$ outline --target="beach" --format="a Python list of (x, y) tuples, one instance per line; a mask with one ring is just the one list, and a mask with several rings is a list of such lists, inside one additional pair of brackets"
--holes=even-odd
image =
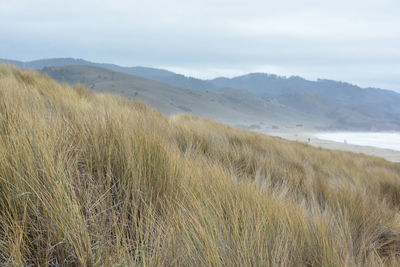
[(369, 146), (354, 145), (343, 142), (337, 142), (325, 140), (320, 139), (316, 137), (314, 133), (300, 132), (262, 132), (269, 135), (283, 138), (289, 140), (307, 143), (315, 147), (320, 147), (328, 149), (347, 151), (380, 157), (392, 162), (400, 162), (400, 151)]

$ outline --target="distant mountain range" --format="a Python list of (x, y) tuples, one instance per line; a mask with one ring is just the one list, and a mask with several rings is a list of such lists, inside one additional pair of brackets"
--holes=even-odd
[[(61, 82), (66, 82), (73, 85), (79, 83), (86, 85), (94, 91), (108, 93), (116, 93), (126, 97), (133, 98), (143, 101), (163, 112), (167, 114), (184, 113), (190, 113), (224, 122), (231, 124), (239, 124), (245, 121), (251, 122), (251, 124), (258, 123), (262, 121), (270, 123), (275, 120), (288, 121), (292, 115), (288, 113), (278, 115), (258, 105), (250, 105), (244, 101), (237, 101), (223, 93), (202, 91), (172, 86), (163, 83), (136, 76), (91, 66), (68, 66), (64, 67), (46, 67), (42, 69), (42, 72), (47, 74), (54, 79)], [(265, 120), (259, 120), (262, 116)]]
[(144, 101), (164, 112), (170, 114), (180, 112), (186, 112), (208, 117), (227, 123), (256, 128), (299, 127), (356, 130), (400, 130), (400, 94), (392, 91), (374, 88), (363, 88), (347, 83), (328, 80), (309, 81), (299, 77), (283, 77), (262, 73), (254, 73), (232, 78), (218, 78), (211, 80), (205, 80), (189, 77), (166, 70), (143, 67), (123, 67), (112, 64), (94, 63), (80, 59), (66, 58), (55, 58), (28, 62), (0, 59), (2, 61), (26, 69), (36, 69), (46, 73), (54, 79), (74, 84), (80, 82), (97, 91), (118, 93), (124, 96), (136, 98)]

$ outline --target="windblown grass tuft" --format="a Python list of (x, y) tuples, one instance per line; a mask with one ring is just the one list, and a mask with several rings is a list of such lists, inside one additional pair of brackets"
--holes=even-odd
[(396, 266), (400, 265), (400, 165), (379, 158), (338, 151), (329, 151), (233, 128), (204, 119), (187, 115), (165, 116), (139, 102), (105, 94), (94, 94), (79, 84), (74, 88), (58, 83), (40, 74), (2, 65), (0, 69), (0, 266), (134, 266)]

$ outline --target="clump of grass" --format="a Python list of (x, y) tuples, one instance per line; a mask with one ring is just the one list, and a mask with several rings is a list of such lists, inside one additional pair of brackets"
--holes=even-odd
[(399, 197), (400, 193), (400, 166), (377, 158), (345, 152), (324, 150), (233, 128), (189, 115), (165, 116), (141, 103), (116, 96), (92, 93), (81, 85), (72, 88), (34, 72), (26, 72), (12, 67), (0, 66), (0, 265), (15, 266), (33, 265), (42, 266), (64, 265), (69, 266), (130, 266), (134, 265), (195, 266), (387, 266), (399, 265), (400, 237)]

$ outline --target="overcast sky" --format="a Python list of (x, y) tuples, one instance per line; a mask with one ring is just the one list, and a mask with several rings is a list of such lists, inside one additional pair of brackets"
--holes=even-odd
[(385, 88), (400, 91), (400, 0), (333, 0), (329, 1), (313, 0), (169, 0), (115, 0), (111, 1), (91, 0), (0, 0), (0, 58), (16, 59), (25, 61), (43, 58), (60, 57), (82, 58), (97, 62), (108, 62), (126, 66), (140, 65), (166, 68), (184, 74), (202, 78), (211, 78), (222, 75), (230, 77), (250, 72), (265, 72), (283, 75), (298, 75), (309, 79), (326, 78), (350, 82), (365, 87), (369, 86)]

